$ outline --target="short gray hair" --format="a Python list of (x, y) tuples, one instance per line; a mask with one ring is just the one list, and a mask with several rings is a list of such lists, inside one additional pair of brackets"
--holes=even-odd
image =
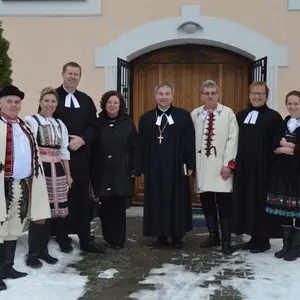
[(167, 87), (171, 89), (173, 94), (174, 92), (175, 91), (173, 87), (170, 83), (166, 82), (162, 82), (164, 83), (160, 83), (155, 86), (155, 95), (156, 95), (158, 90), (163, 87)]
[(215, 81), (211, 80), (207, 80), (203, 82), (201, 86), (201, 93), (203, 92), (204, 88), (216, 88), (216, 91), (219, 92), (219, 88)]

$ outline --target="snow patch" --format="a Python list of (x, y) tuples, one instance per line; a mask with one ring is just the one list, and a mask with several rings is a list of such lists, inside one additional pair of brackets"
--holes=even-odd
[[(0, 292), (0, 299), (21, 300), (58, 300), (56, 299), (72, 300), (77, 299), (84, 294), (84, 288), (87, 281), (87, 276), (80, 276), (78, 271), (68, 265), (77, 263), (84, 258), (80, 256), (80, 250), (74, 245), (74, 251), (68, 254), (61, 253), (58, 246), (54, 241), (50, 241), (48, 248), (50, 254), (59, 259), (58, 265), (49, 265), (43, 262), (43, 267), (39, 269), (32, 269), (26, 266), (25, 260), (28, 250), (28, 236), (26, 232), (19, 238), (15, 256), (15, 263), (14, 268), (19, 271), (29, 273), (26, 277), (19, 279), (12, 280), (12, 279), (5, 280), (8, 289)], [(71, 236), (74, 241), (78, 237)]]
[(104, 271), (103, 271), (97, 276), (100, 278), (105, 279), (109, 279), (113, 278), (116, 273), (117, 273), (119, 272), (115, 269), (109, 269)]

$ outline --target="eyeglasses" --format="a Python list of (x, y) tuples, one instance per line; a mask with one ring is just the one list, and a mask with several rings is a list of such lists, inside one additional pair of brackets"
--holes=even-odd
[(262, 97), (266, 95), (266, 93), (264, 93), (254, 92), (256, 93), (250, 92), (251, 95), (254, 96)]
[(215, 96), (219, 93), (216, 92), (213, 92), (209, 93), (211, 92), (207, 92), (205, 93), (201, 93), (204, 95), (208, 97), (211, 96)]

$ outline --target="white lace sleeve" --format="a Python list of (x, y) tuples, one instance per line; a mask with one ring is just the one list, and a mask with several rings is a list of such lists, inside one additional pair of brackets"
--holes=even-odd
[(67, 128), (64, 123), (60, 120), (58, 120), (59, 124), (60, 124), (62, 137), (61, 144), (60, 155), (62, 160), (70, 160), (70, 153), (68, 149), (69, 141), (69, 137)]
[(30, 127), (35, 138), (36, 139), (37, 139), (38, 131), (38, 124), (36, 120), (31, 116), (26, 116), (24, 119), (24, 120)]

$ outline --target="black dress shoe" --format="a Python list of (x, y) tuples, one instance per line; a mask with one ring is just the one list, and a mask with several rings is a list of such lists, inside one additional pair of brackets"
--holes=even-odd
[(26, 260), (26, 265), (32, 268), (41, 268), (43, 264), (42, 263), (39, 259), (39, 257), (35, 254), (28, 254)]
[(0, 281), (0, 291), (6, 290), (7, 288), (6, 284), (5, 283), (1, 278)]
[(269, 240), (268, 241), (264, 241), (259, 244), (258, 244), (251, 249), (250, 252), (251, 253), (255, 254), (258, 253), (262, 253), (267, 251), (271, 248)]
[(57, 263), (58, 261), (58, 259), (54, 257), (51, 256), (48, 251), (45, 251), (39, 255), (39, 258), (43, 260), (47, 263), (53, 265)]
[(181, 249), (183, 247), (183, 243), (181, 239), (175, 238), (173, 238), (172, 241), (172, 245), (174, 248)]
[(81, 245), (80, 249), (85, 252), (94, 253), (106, 253), (105, 247), (97, 244), (97, 243), (90, 241), (88, 243), (84, 244)]
[(155, 246), (160, 247), (165, 247), (169, 246), (168, 242), (168, 238), (164, 237), (158, 237), (155, 243)]
[(9, 267), (4, 269), (2, 275), (3, 273), (2, 279), (16, 279), (24, 277), (28, 275), (27, 273), (21, 272), (20, 272), (16, 270), (12, 267)]

